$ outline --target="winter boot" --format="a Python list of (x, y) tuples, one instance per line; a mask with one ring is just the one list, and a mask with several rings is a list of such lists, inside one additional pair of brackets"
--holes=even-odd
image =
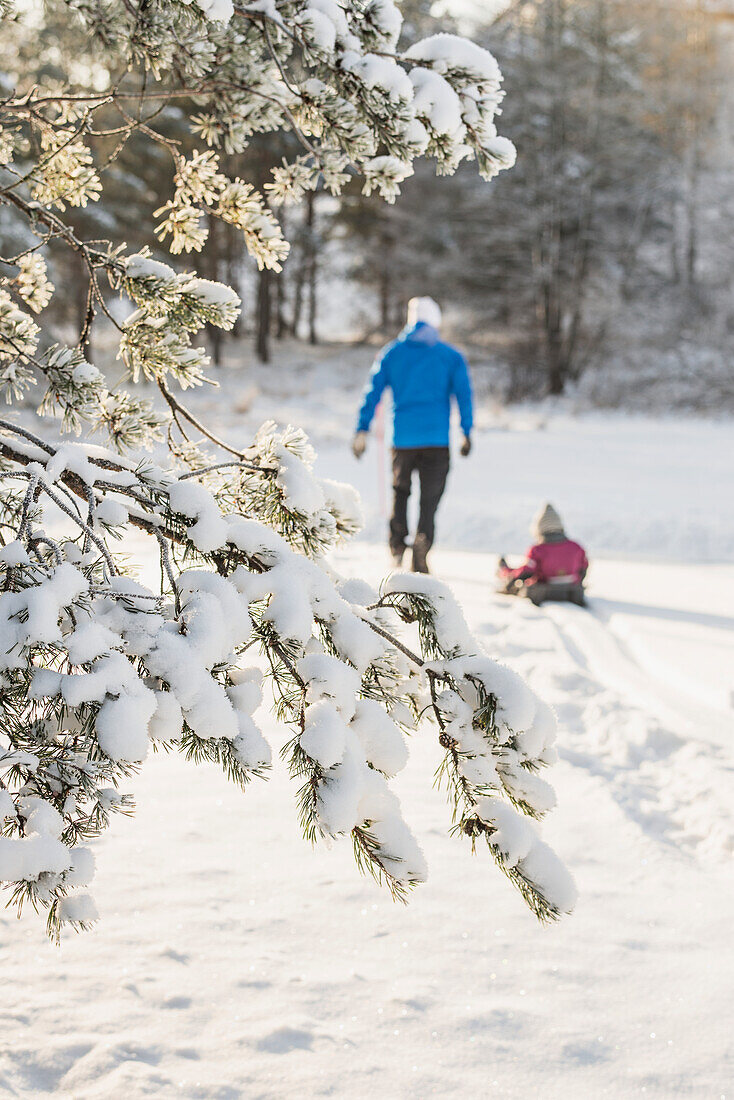
[(570, 594), (570, 601), (584, 608), (587, 606), (584, 589), (582, 585), (573, 585)]
[(548, 586), (540, 581), (533, 584), (523, 586), (522, 592), (536, 607), (540, 607), (548, 593)]
[(393, 568), (399, 570), (402, 568), (403, 560), (406, 548), (404, 545), (399, 547), (390, 547), (390, 551), (392, 560)]
[(417, 535), (414, 541), (412, 551), (412, 572), (428, 574), (427, 555), (429, 547), (427, 540), (424, 535)]

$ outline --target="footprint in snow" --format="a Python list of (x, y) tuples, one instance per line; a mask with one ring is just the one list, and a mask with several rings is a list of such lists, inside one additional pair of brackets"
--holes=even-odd
[(303, 1030), (286, 1026), (276, 1029), (256, 1042), (255, 1046), (257, 1050), (269, 1053), (282, 1054), (291, 1052), (295, 1050), (311, 1050), (314, 1038), (311, 1033)]
[(178, 1010), (182, 1009), (186, 1009), (190, 1007), (192, 1002), (190, 997), (182, 996), (167, 996), (162, 1002), (162, 1007), (166, 1009), (174, 1009)]
[(189, 956), (170, 947), (162, 949), (159, 953), (161, 958), (169, 958), (181, 964), (186, 964), (189, 960)]
[(564, 1045), (561, 1051), (562, 1058), (572, 1061), (580, 1065), (594, 1065), (608, 1060), (610, 1056), (610, 1048), (601, 1042), (587, 1043), (575, 1043), (571, 1042)]

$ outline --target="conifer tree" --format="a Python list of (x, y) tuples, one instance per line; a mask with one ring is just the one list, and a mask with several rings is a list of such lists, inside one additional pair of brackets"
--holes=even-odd
[[(540, 919), (555, 919), (574, 905), (574, 883), (531, 825), (554, 805), (553, 790), (539, 772), (554, 760), (552, 714), (511, 671), (484, 655), (448, 590), (430, 578), (395, 574), (378, 591), (336, 575), (325, 555), (359, 528), (359, 506), (349, 487), (315, 477), (313, 451), (301, 430), (265, 424), (253, 441), (223, 442), (189, 411), (180, 393), (204, 380), (208, 356), (191, 338), (207, 324), (230, 330), (241, 304), (231, 288), (76, 229), (69, 213), (96, 203), (121, 152), (133, 141), (164, 151), (173, 166), (173, 192), (155, 212), (157, 236), (175, 257), (200, 253), (213, 221), (237, 228), (259, 268), (277, 271), (289, 249), (269, 203), (297, 199), (318, 186), (336, 194), (354, 174), (389, 202), (424, 154), (445, 174), (471, 156), (486, 179), (513, 163), (514, 147), (494, 129), (502, 77), (490, 53), (454, 36), (433, 35), (399, 52), (400, 13), (390, 0), (266, 0), (234, 5), (228, 0), (66, 0), (51, 5), (99, 46), (99, 66), (66, 86), (43, 80), (9, 89), (0, 102), (0, 202), (26, 219), (26, 246), (4, 255), (0, 301), (0, 386), (12, 409), (0, 422), (0, 875), (14, 903), (47, 910), (49, 933), (90, 925), (97, 913), (87, 889), (95, 866), (88, 842), (133, 804), (121, 789), (154, 745), (217, 764), (241, 788), (268, 775), (272, 752), (255, 721), (264, 666), (287, 737), (282, 752), (298, 785), (298, 808), (306, 837), (351, 837), (357, 862), (401, 898), (427, 875), (420, 847), (404, 822), (389, 780), (407, 763), (405, 735), (427, 714), (445, 753), (439, 778), (448, 788), (456, 831), (488, 851)], [(101, 311), (118, 330), (120, 357), (133, 380), (143, 377), (157, 385), (168, 412), (165, 417), (123, 389), (111, 390), (85, 354), (84, 331), (75, 347), (49, 343), (42, 315), (54, 293), (43, 256), (52, 243), (78, 256), (88, 318)], [(222, 159), (242, 151), (254, 133), (286, 130), (296, 135), (303, 152), (275, 169), (262, 191), (222, 170)], [(161, 586), (155, 591), (132, 578), (114, 540), (131, 528), (145, 536), (160, 560)], [(193, 103), (189, 121), (198, 145), (186, 154), (160, 124), (168, 108)], [(43, 434), (27, 429), (14, 404), (38, 386), (41, 412), (61, 423)], [(144, 448), (163, 436), (169, 444), (167, 469), (146, 458)], [(105, 284), (131, 305), (123, 322), (109, 309)]]

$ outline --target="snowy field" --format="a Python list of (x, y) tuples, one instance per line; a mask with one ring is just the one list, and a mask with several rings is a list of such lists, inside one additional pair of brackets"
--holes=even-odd
[[(528, 544), (528, 523), (544, 498), (556, 502), (574, 536), (587, 542), (595, 554), (688, 562), (734, 561), (734, 508), (730, 505), (733, 487), (734, 421), (730, 419), (654, 418), (620, 413), (588, 413), (578, 416), (571, 398), (558, 405), (504, 410), (493, 405), (487, 368), (478, 362), (473, 378), (480, 397), (476, 415), (475, 452), (468, 461), (456, 457), (439, 518), (442, 545), (458, 549), (522, 553)], [(368, 516), (364, 538), (381, 543), (385, 526), (380, 503), (389, 495), (389, 438), (380, 443), (374, 426), (367, 455), (358, 463), (348, 449), (359, 401), (374, 349), (350, 346), (330, 349), (288, 348), (283, 364), (220, 371), (221, 390), (205, 388), (191, 394), (190, 403), (205, 420), (214, 420), (229, 439), (245, 442), (267, 418), (304, 426), (318, 447), (320, 472), (355, 484), (362, 495)]]
[[(413, 736), (411, 761), (395, 786), (429, 861), (430, 880), (404, 909), (355, 871), (349, 844), (312, 850), (299, 838), (291, 784), (281, 768), (241, 796), (217, 771), (154, 755), (135, 784), (139, 811), (95, 845), (98, 869), (94, 892), (103, 919), (94, 932), (50, 946), (39, 920), (0, 917), (0, 957), (6, 993), (0, 1013), (0, 1096), (86, 1098), (340, 1098), (506, 1097), (545, 1100), (690, 1097), (711, 1100), (734, 1097), (732, 1027), (734, 875), (734, 516), (731, 506), (732, 422), (660, 421), (547, 413), (496, 414), (486, 406), (471, 458), (455, 461), (449, 496), (442, 507), (433, 570), (452, 586), (488, 651), (518, 669), (558, 712), (560, 761), (550, 775), (559, 797), (543, 833), (574, 872), (581, 895), (575, 915), (542, 929), (493, 866), (448, 835), (449, 811), (431, 781), (439, 756), (432, 727)], [(385, 454), (375, 443), (360, 465), (346, 451), (367, 351), (349, 357), (337, 385), (332, 366), (256, 375), (228, 374), (222, 392), (196, 401), (231, 439), (245, 439), (267, 415), (303, 424), (319, 445), (321, 472), (359, 485), (367, 507), (366, 535), (335, 558), (339, 570), (376, 581), (388, 571), (381, 516)], [(546, 496), (552, 499), (592, 556), (589, 611), (556, 604), (540, 609), (492, 593), (495, 554), (525, 549), (528, 519)], [(264, 729), (275, 745), (282, 738), (268, 719)]]

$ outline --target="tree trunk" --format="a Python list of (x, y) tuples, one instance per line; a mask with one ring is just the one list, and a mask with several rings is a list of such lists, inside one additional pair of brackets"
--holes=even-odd
[(309, 343), (313, 345), (317, 344), (316, 320), (317, 314), (317, 252), (315, 234), (315, 195), (314, 191), (309, 191), (307, 198), (307, 216), (306, 220), (308, 249), (308, 311)]
[(217, 367), (222, 366), (223, 334), (222, 330), (215, 326), (211, 326), (210, 333), (210, 343), (213, 363)]
[[(276, 316), (275, 327), (275, 335), (278, 340), (282, 340), (285, 336), (288, 328), (285, 316), (286, 292), (286, 284), (285, 267), (275, 277), (275, 312)], [(285, 218), (285, 214), (282, 209), (279, 218), (284, 237), (287, 237)]]
[(266, 363), (270, 361), (271, 296), (270, 292), (271, 272), (267, 269), (263, 269), (259, 274), (258, 282), (257, 305), (256, 354), (261, 362)]
[(671, 223), (670, 246), (670, 279), (673, 284), (678, 284), (681, 280), (681, 274), (679, 258), (678, 224), (679, 204), (678, 199), (674, 197), (671, 204)]
[(293, 298), (293, 308), (290, 329), (292, 335), (297, 339), (303, 307), (303, 291), (305, 279), (305, 255), (301, 260), (296, 276)]
[(563, 393), (566, 380), (567, 366), (563, 350), (562, 310), (559, 294), (558, 281), (556, 277), (546, 284), (544, 295), (544, 316), (545, 338), (547, 353), (547, 373), (548, 391), (550, 395), (557, 396)]
[[(551, 189), (545, 200), (545, 223), (540, 246), (540, 256), (542, 276), (542, 321), (546, 355), (548, 392), (552, 395), (559, 395), (563, 392), (565, 381), (562, 346), (563, 284), (564, 249), (566, 244), (561, 196)], [(547, 173), (554, 182), (566, 144), (565, 85), (563, 81), (560, 86), (554, 84), (551, 91), (546, 165), (540, 164), (541, 175)], [(565, 6), (562, 0), (550, 0), (545, 10), (543, 41), (545, 63), (551, 71), (561, 74), (561, 41), (565, 26)]]
[(583, 370), (578, 347), (583, 317), (584, 300), (591, 255), (591, 244), (595, 219), (600, 156), (603, 137), (603, 126), (602, 113), (604, 108), (609, 58), (609, 39), (606, 18), (606, 0), (598, 0), (596, 7), (596, 22), (595, 33), (598, 61), (592, 106), (588, 153), (592, 166), (584, 192), (575, 243), (574, 271), (571, 286), (570, 321), (565, 338), (566, 375), (577, 380)]
[(274, 279), (275, 287), (275, 335), (278, 340), (282, 340), (287, 333), (288, 327), (286, 320), (284, 308), (286, 299), (285, 292), (284, 276), (282, 271), (275, 275)]
[[(242, 297), (239, 279), (238, 261), (240, 256), (241, 246), (241, 234), (231, 225), (225, 226), (227, 284)], [(234, 339), (241, 337), (243, 324), (243, 311), (241, 309), (231, 331), (231, 335)]]
[[(221, 231), (223, 227), (215, 216), (209, 212), (208, 219), (208, 225), (209, 233), (206, 245), (202, 255), (202, 266), (207, 278), (214, 281), (219, 281), (220, 271), (221, 245)], [(209, 345), (214, 365), (220, 367), (222, 360), (223, 332), (216, 326), (208, 324), (206, 330)]]
[(292, 318), (290, 327), (292, 335), (297, 339), (302, 315), (304, 298), (304, 288), (306, 281), (308, 262), (308, 250), (309, 246), (307, 229), (303, 227), (301, 233), (301, 243), (299, 261), (294, 283), (293, 304)]
[(708, 14), (701, 0), (697, 0), (691, 19), (691, 33), (693, 37), (694, 96), (689, 113), (689, 133), (690, 149), (686, 185), (686, 277), (689, 285), (694, 285), (697, 279), (700, 204), (699, 195), (703, 156), (702, 147), (705, 133), (711, 126), (715, 113), (715, 101), (711, 92), (711, 77), (715, 61)]
[(311, 264), (309, 284), (309, 344), (316, 345), (318, 341), (316, 325), (317, 311), (317, 293), (316, 270), (316, 261), (314, 256)]
[(380, 271), (379, 292), (380, 320), (380, 326), (383, 333), (387, 332), (390, 322), (390, 273), (386, 263)]
[(700, 206), (699, 197), (699, 188), (701, 172), (700, 125), (700, 118), (694, 117), (692, 123), (692, 146), (689, 157), (685, 191), (686, 225), (685, 267), (687, 284), (691, 286), (695, 284), (697, 277), (698, 245), (699, 236), (698, 227)]

